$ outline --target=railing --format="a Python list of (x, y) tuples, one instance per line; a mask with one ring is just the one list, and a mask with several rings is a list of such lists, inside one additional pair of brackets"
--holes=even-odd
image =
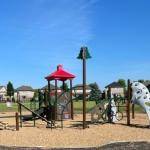
[[(21, 108), (22, 107), (29, 111), (30, 112), (34, 115), (38, 117), (44, 121), (48, 124), (50, 124), (52, 123), (45, 118), (36, 113), (29, 108), (27, 107), (23, 104), (19, 102), (16, 102), (19, 104), (20, 110), (20, 117), (22, 117), (22, 113)], [(21, 121), (21, 125), (22, 127), (22, 123)], [(34, 117), (33, 116), (33, 118), (34, 118)], [(22, 118), (21, 119), (22, 121)]]

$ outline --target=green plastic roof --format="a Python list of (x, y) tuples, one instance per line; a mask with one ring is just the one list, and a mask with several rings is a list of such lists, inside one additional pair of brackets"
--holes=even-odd
[(87, 59), (90, 59), (91, 57), (90, 53), (89, 52), (87, 47), (81, 47), (80, 52), (77, 58), (78, 59), (85, 59), (83, 58)]

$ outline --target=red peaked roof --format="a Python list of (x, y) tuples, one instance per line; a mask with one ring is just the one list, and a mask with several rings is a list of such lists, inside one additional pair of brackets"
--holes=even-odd
[(59, 80), (64, 81), (68, 79), (72, 79), (75, 78), (75, 75), (72, 74), (67, 72), (67, 71), (64, 70), (62, 65), (58, 65), (57, 67), (57, 71), (53, 72), (53, 73), (46, 77), (44, 78), (50, 81), (51, 80), (55, 80), (55, 79)]

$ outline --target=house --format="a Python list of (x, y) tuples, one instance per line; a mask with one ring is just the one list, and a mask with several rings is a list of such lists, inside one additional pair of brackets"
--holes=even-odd
[(7, 88), (4, 86), (0, 86), (0, 101), (5, 101), (6, 99), (7, 92)]
[(34, 96), (34, 91), (32, 87), (31, 86), (27, 86), (23, 85), (23, 86), (17, 88), (15, 94), (15, 98), (16, 98), (18, 94), (20, 101), (29, 100), (31, 100)]
[[(42, 91), (47, 90), (48, 90), (48, 85), (45, 86), (41, 88)], [(51, 90), (55, 90), (55, 86), (52, 84), (50, 84), (50, 88)], [(62, 90), (58, 87), (57, 86), (57, 90), (61, 90), (60, 91)]]
[[(73, 89), (72, 93), (75, 95), (80, 96), (78, 97), (82, 97), (83, 93), (83, 84), (78, 84), (74, 86)], [(89, 98), (91, 90), (91, 87), (88, 85), (86, 85), (86, 94), (87, 98)]]
[[(52, 93), (56, 92), (55, 91), (55, 86), (52, 84), (50, 84), (50, 88)], [(48, 90), (48, 85), (47, 85), (41, 88), (42, 93), (43, 92), (45, 91), (43, 90)], [(60, 93), (62, 92), (61, 88), (57, 87), (57, 92)]]
[(122, 86), (117, 82), (112, 82), (112, 83), (106, 86), (105, 89), (105, 95), (108, 97), (109, 96), (113, 97), (113, 95), (121, 96), (124, 97), (125, 95), (124, 87)]

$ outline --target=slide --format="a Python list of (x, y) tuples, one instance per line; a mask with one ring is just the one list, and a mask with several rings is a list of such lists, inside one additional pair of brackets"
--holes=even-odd
[[(39, 117), (34, 115), (35, 114), (30, 114), (32, 115), (28, 115), (22, 116), (22, 120), (25, 121), (31, 121), (35, 119), (39, 119)], [(36, 110), (35, 109), (35, 113), (41, 116), (42, 117), (46, 116), (45, 115), (45, 112), (43, 107), (40, 108)]]

